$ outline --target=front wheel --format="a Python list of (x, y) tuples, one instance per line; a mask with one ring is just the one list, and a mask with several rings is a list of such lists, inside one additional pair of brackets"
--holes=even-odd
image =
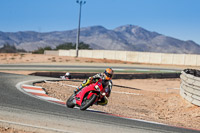
[(82, 103), (80, 107), (80, 110), (85, 110), (94, 103), (97, 97), (98, 96), (94, 94), (89, 98), (91, 99), (87, 99), (87, 97), (84, 98), (86, 98)]
[(75, 104), (73, 101), (75, 96), (75, 94), (74, 94), (70, 96), (66, 103), (67, 107), (72, 108), (74, 108)]

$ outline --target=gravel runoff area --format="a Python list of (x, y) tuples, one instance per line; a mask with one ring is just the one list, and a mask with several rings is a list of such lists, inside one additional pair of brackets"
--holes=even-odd
[[(94, 109), (132, 118), (163, 123), (175, 126), (179, 126), (183, 127), (188, 128), (200, 129), (200, 107), (191, 104), (185, 100), (179, 95), (180, 79), (137, 79), (133, 80), (113, 80), (114, 85), (121, 85), (121, 87), (114, 86), (107, 106), (97, 106), (95, 105), (91, 107)], [(4, 54), (0, 53), (0, 64), (16, 64), (38, 63), (61, 64), (76, 64), (83, 63), (88, 64), (101, 63), (106, 66), (106, 65), (111, 63), (113, 64), (132, 65), (133, 63), (126, 62), (120, 61), (115, 61), (103, 59), (93, 59), (68, 57), (52, 56), (45, 55), (25, 54), (22, 53), (18, 54)], [(72, 93), (74, 88), (66, 85), (71, 85), (78, 86), (82, 82), (63, 81), (58, 82), (42, 83), (36, 85), (44, 87), (50, 96), (66, 101)], [(22, 129), (21, 130), (10, 127), (4, 127), (0, 126), (0, 133), (35, 133), (33, 132), (28, 132)], [(29, 71), (7, 71), (3, 70), (3, 72), (15, 73), (20, 74), (29, 74), (33, 72)], [(183, 66), (162, 66), (170, 68), (176, 67), (184, 69), (186, 68)], [(195, 68), (193, 67), (185, 67), (188, 68)]]

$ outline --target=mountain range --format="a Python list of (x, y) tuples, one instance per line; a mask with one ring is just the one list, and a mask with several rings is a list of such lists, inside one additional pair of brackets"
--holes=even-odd
[[(133, 25), (124, 25), (111, 30), (107, 29), (102, 26), (94, 26), (81, 28), (80, 33), (80, 41), (90, 45), (91, 48), (96, 49), (112, 50), (135, 51), (155, 52), (164, 53), (175, 53), (196, 54), (200, 54), (200, 45), (192, 41), (185, 41), (181, 40), (154, 32), (149, 31), (141, 27)], [(76, 41), (77, 30), (75, 28), (74, 30), (62, 31), (46, 32), (44, 33), (31, 31), (9, 32), (0, 32), (0, 47), (7, 43), (15, 46), (19, 49), (23, 49), (27, 51), (33, 51), (41, 47), (49, 46), (53, 48), (60, 44), (67, 42), (71, 42), (75, 43)]]

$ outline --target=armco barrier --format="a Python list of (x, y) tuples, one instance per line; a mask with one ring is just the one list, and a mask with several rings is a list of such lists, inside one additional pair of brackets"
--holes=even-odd
[(181, 96), (191, 103), (196, 105), (199, 106), (200, 106), (200, 76), (199, 78), (200, 71), (192, 69), (185, 69), (185, 70), (181, 72), (181, 79), (180, 94)]
[[(155, 78), (159, 79), (168, 78), (178, 78), (180, 77), (180, 73), (149, 73), (147, 74), (115, 74), (113, 78), (114, 79), (146, 79)], [(59, 78), (61, 76), (65, 75), (65, 73), (61, 72), (35, 72), (37, 73), (33, 73), (30, 75), (41, 76), (52, 77)], [(95, 75), (97, 73), (70, 73), (73, 80), (74, 79), (86, 79), (91, 76)]]
[[(88, 58), (107, 59), (118, 60), (132, 62), (137, 63), (141, 63), (160, 64), (177, 65), (196, 66), (200, 66), (200, 55), (188, 54), (179, 54), (161, 53), (143, 52), (124, 51), (105, 50), (79, 50), (79, 57)], [(49, 55), (69, 56), (71, 56), (75, 57), (76, 55), (76, 50), (61, 50), (55, 51), (45, 50), (44, 54)]]

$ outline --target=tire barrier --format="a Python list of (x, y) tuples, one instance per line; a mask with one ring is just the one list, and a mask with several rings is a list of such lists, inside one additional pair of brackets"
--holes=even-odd
[(200, 71), (198, 70), (190, 69), (186, 69), (182, 71), (180, 77), (181, 79), (180, 94), (182, 97), (191, 103), (195, 105), (200, 106)]
[[(156, 79), (171, 78), (180, 78), (180, 73), (149, 73), (145, 74), (114, 74), (113, 80), (114, 79), (148, 79), (152, 78)], [(33, 73), (30, 75), (41, 76), (52, 77), (59, 78), (59, 77), (64, 75), (66, 73), (60, 72), (35, 72), (37, 73)], [(71, 74), (71, 78), (74, 79), (87, 79), (87, 78), (92, 76), (96, 74), (97, 73), (69, 73)]]

